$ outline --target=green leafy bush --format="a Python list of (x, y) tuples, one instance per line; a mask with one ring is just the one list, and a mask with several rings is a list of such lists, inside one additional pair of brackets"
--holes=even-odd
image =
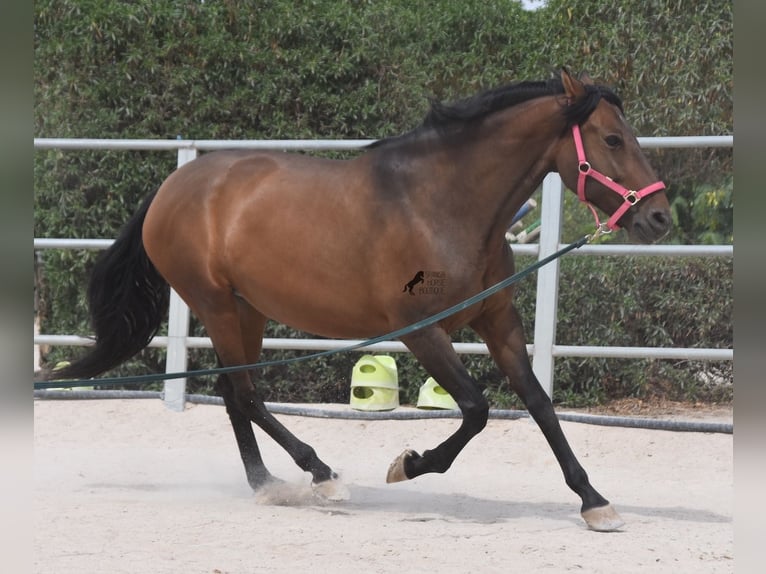
[[(429, 98), (450, 100), (513, 80), (543, 78), (563, 64), (615, 87), (625, 101), (628, 119), (642, 136), (719, 134), (732, 132), (732, 8), (727, 0), (705, 0), (689, 7), (669, 0), (602, 2), (591, 0), (550, 0), (546, 8), (528, 13), (512, 0), (470, 0), (430, 2), (378, 2), (325, 0), (196, 1), (41, 0), (35, 3), (34, 130), (36, 137), (191, 139), (376, 138), (408, 131), (423, 119)], [(113, 237), (137, 206), (176, 167), (175, 153), (38, 150), (35, 155), (35, 237)], [(689, 295), (684, 279), (665, 289), (662, 280), (631, 296), (609, 303), (621, 321), (596, 322), (583, 332), (599, 344), (655, 344), (731, 346), (730, 287), (730, 263), (708, 261), (693, 268), (704, 287)], [(655, 150), (649, 157), (668, 186), (676, 223), (672, 243), (733, 242), (731, 150)], [(715, 368), (730, 379), (730, 366), (690, 365), (677, 362), (605, 361), (561, 359), (556, 366), (556, 398), (570, 402), (602, 400), (628, 392), (704, 393), (695, 386), (701, 372)], [(85, 284), (95, 253), (50, 250), (37, 253), (36, 291), (43, 333), (89, 333), (84, 305)], [(347, 400), (347, 381), (356, 354), (323, 359), (311, 368), (273, 368), (264, 373), (267, 400)], [(571, 258), (577, 272), (607, 278), (612, 295), (644, 277), (602, 259)], [(608, 303), (585, 289), (567, 296), (568, 284), (562, 283), (560, 342), (578, 340), (569, 332), (574, 310)], [(498, 405), (512, 400), (487, 357), (465, 357), (468, 367)], [(591, 220), (568, 193), (564, 237), (571, 238), (590, 230)], [(669, 260), (659, 263), (641, 261), (646, 277), (668, 277), (690, 272), (690, 260)], [(148, 350), (115, 372), (162, 371), (164, 351)], [(413, 401), (424, 373), (404, 354), (399, 361), (407, 400)], [(655, 312), (659, 301), (648, 304), (649, 293), (661, 294), (685, 313), (672, 324)], [(529, 333), (534, 313), (530, 283), (518, 295)], [(194, 351), (190, 366), (212, 366), (215, 359), (210, 351)], [(50, 364), (71, 356), (72, 349), (56, 348), (45, 357)], [(711, 320), (715, 316), (722, 332), (693, 333)], [(302, 336), (283, 327), (270, 325), (268, 335)], [(190, 390), (209, 390), (209, 381), (191, 381)], [(686, 336), (675, 329), (691, 321)], [(267, 351), (265, 358), (286, 353)]]

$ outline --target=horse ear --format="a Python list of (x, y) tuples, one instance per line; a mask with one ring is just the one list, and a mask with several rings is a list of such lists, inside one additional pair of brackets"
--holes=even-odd
[(572, 77), (566, 69), (567, 68), (561, 68), (561, 79), (565, 92), (567, 98), (572, 102), (577, 100), (585, 95), (585, 91), (584, 84), (580, 81)]

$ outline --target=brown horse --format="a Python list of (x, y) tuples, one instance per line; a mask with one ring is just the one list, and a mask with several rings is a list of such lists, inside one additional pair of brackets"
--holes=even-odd
[[(666, 235), (671, 223), (668, 201), (624, 117), (621, 102), (613, 92), (583, 76), (577, 80), (565, 71), (549, 81), (513, 83), (450, 105), (434, 103), (423, 124), (408, 134), (378, 141), (352, 160), (337, 160), (263, 151), (226, 151), (206, 154), (176, 170), (147, 200), (95, 266), (88, 295), (97, 342), (88, 355), (55, 374), (63, 378), (93, 377), (119, 364), (145, 347), (166, 315), (169, 282), (206, 327), (222, 366), (235, 366), (258, 362), (265, 324), (270, 319), (329, 338), (367, 338), (393, 331), (458, 303), (514, 273), (514, 258), (504, 236), (512, 218), (549, 172), (559, 172), (565, 184), (612, 217), (609, 227), (623, 226), (633, 240), (648, 244)], [(463, 416), (459, 429), (438, 446), (421, 454), (407, 450), (390, 465), (388, 482), (412, 479), (424, 473), (445, 472), (471, 438), (485, 428), (489, 405), (451, 346), (450, 332), (468, 325), (487, 343), (492, 356), (541, 429), (562, 468), (567, 485), (582, 498), (582, 516), (590, 528), (605, 532), (624, 524), (607, 500), (593, 488), (562, 433), (551, 402), (531, 370), (522, 325), (508, 288), (436, 324), (401, 338), (429, 374), (456, 399)], [(332, 498), (342, 492), (338, 477), (309, 446), (295, 437), (267, 410), (246, 370), (220, 376), (216, 385), (225, 402), (250, 485), (254, 490), (274, 479), (264, 465), (250, 422), (255, 422), (290, 454), (299, 467), (312, 474), (314, 486)], [(402, 289), (419, 271), (438, 273), (440, 288), (411, 293)]]

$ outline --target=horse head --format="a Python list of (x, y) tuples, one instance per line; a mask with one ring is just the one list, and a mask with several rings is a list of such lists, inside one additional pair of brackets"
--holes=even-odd
[[(660, 182), (641, 150), (633, 131), (625, 119), (619, 99), (606, 89), (596, 85), (586, 74), (576, 79), (562, 69), (561, 76), (565, 97), (565, 113), (571, 127), (563, 136), (556, 155), (557, 170), (568, 188), (577, 191), (579, 197), (591, 207), (599, 227), (603, 230), (624, 227), (632, 241), (640, 243), (653, 243), (667, 234), (672, 222), (668, 200), (664, 191), (664, 184)], [(592, 204), (611, 216), (606, 223), (601, 224)]]

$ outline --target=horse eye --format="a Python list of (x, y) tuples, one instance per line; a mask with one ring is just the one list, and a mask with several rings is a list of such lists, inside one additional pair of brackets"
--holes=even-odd
[(604, 138), (607, 145), (611, 148), (616, 148), (622, 146), (622, 140), (619, 136), (615, 135), (609, 135)]

